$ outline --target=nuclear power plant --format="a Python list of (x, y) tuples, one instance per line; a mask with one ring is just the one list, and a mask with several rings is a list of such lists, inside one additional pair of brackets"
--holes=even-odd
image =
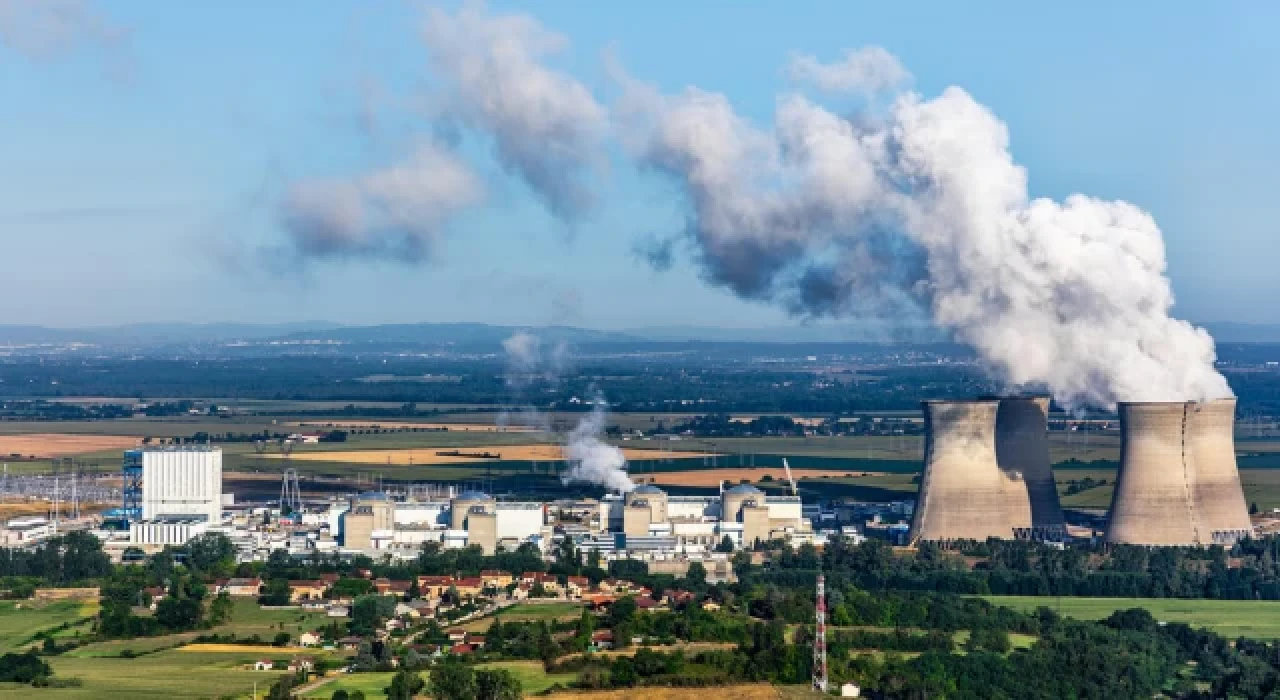
[(1203, 402), (1121, 403), (1119, 409), (1121, 428), (1121, 464), (1113, 497), (1106, 540), (1113, 543), (1152, 545), (1191, 545), (1230, 544), (1253, 532), (1236, 465), (1233, 437), (1235, 398)]
[[(924, 402), (923, 407), (926, 432), (924, 468), (911, 530), (911, 541), (937, 541), (1001, 539), (1061, 540), (1067, 532), (1051, 469), (1048, 433), (1048, 398), (1009, 397), (992, 399)], [(1156, 546), (1230, 544), (1252, 532), (1235, 458), (1233, 433), (1235, 398), (1200, 402), (1120, 403), (1121, 462), (1105, 537), (1107, 542)]]

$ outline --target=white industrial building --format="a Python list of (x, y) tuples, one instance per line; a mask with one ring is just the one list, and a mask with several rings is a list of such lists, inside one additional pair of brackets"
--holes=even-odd
[(143, 521), (203, 518), (209, 525), (221, 522), (222, 504), (222, 452), (220, 448), (203, 445), (193, 446), (174, 446), (141, 450), (142, 491), (141, 498), (141, 517)]
[(202, 519), (193, 518), (184, 520), (143, 521), (130, 523), (129, 542), (133, 545), (153, 545), (160, 546), (185, 544), (189, 540), (206, 532), (210, 524)]

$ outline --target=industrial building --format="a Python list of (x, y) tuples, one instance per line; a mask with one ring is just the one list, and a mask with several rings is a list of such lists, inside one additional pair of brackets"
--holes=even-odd
[(354, 497), (348, 509), (336, 504), (333, 509), (342, 509), (337, 517), (343, 550), (364, 552), (385, 551), (391, 553), (396, 550), (416, 552), (424, 542), (436, 542), (445, 547), (463, 547), (475, 544), (491, 555), (500, 546), (513, 549), (522, 543), (551, 533), (546, 527), (545, 506), (539, 502), (517, 502), (499, 501), (484, 492), (471, 490), (457, 494), (446, 500), (419, 500), (393, 501), (383, 492), (370, 492)]
[[(129, 521), (131, 542), (135, 544), (177, 545), (204, 530), (193, 525), (203, 523), (205, 527), (221, 524), (224, 498), (222, 491), (222, 452), (220, 448), (204, 445), (178, 445), (129, 450), (124, 453), (122, 468), (124, 483), (122, 512)], [(173, 522), (183, 527), (166, 527)]]
[(737, 548), (752, 546), (756, 543), (775, 539), (800, 540), (813, 537), (810, 522), (804, 515), (800, 498), (796, 496), (771, 496), (751, 485), (741, 484), (724, 490), (717, 496), (672, 496), (652, 484), (642, 484), (624, 496), (610, 495), (600, 501), (598, 515), (592, 522), (592, 532), (599, 538), (622, 537), (613, 539), (614, 547), (633, 548), (656, 544), (673, 551), (710, 551), (728, 537)]
[(1120, 403), (1119, 410), (1121, 429), (1121, 463), (1110, 512), (1106, 540), (1112, 543), (1151, 545), (1191, 545), (1230, 544), (1252, 532), (1235, 459), (1233, 430), (1235, 398), (1203, 402)]

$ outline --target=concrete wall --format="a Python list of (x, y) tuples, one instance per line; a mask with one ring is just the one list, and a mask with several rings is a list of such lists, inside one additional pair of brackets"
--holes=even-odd
[(911, 536), (913, 540), (943, 541), (961, 539), (985, 540), (990, 537), (1012, 539), (1013, 531), (1009, 517), (1006, 480), (997, 466), (995, 447), (995, 423), (999, 402), (985, 401), (930, 401), (924, 403), (926, 433), (924, 470), (915, 510)]
[(624, 508), (623, 517), (623, 532), (629, 536), (648, 536), (652, 512), (646, 503), (642, 505), (630, 505)]
[(757, 541), (767, 541), (770, 535), (771, 527), (769, 515), (769, 510), (767, 506), (746, 506), (742, 508), (743, 540), (746, 546), (751, 546)]

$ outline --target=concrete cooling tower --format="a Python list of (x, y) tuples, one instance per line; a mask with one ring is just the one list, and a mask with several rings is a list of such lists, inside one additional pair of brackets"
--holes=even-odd
[(1106, 541), (1114, 543), (1153, 545), (1229, 545), (1252, 531), (1236, 465), (1233, 436), (1235, 399), (1224, 399), (1204, 402), (1170, 403), (1122, 403), (1119, 407), (1122, 434), (1120, 470), (1114, 492)]
[(1024, 539), (1059, 539), (1065, 535), (1065, 525), (1051, 468), (1047, 433), (1049, 401), (1047, 397), (1013, 397), (1000, 399), (995, 428), (995, 455), (1008, 500), (1008, 516), (1015, 536)]
[(1201, 530), (1202, 543), (1228, 545), (1251, 533), (1252, 529), (1237, 467), (1233, 436), (1236, 399), (1230, 398), (1187, 404), (1185, 444), (1194, 468), (1191, 484), (1191, 496)]
[(1121, 403), (1118, 408), (1121, 426), (1121, 463), (1114, 492), (1106, 538), (1107, 542), (1148, 545), (1194, 545), (1200, 543), (1199, 526), (1193, 501), (1192, 488), (1195, 467), (1184, 440), (1189, 404), (1179, 402), (1157, 403)]
[(995, 400), (971, 401), (926, 401), (923, 405), (926, 431), (924, 469), (912, 525), (911, 540), (941, 541), (962, 539), (985, 540), (991, 537), (1011, 539), (1013, 535), (1009, 514), (1006, 481), (996, 464), (995, 429), (999, 401)]

